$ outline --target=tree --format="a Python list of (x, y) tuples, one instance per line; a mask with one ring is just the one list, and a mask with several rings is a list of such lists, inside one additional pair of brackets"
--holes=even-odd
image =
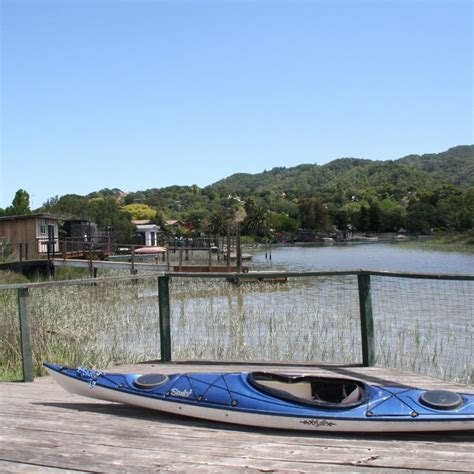
[(347, 227), (349, 228), (356, 229), (358, 226), (359, 218), (362, 206), (360, 202), (356, 201), (352, 201), (347, 203), (343, 206), (341, 210), (345, 213), (346, 217)]
[(301, 226), (304, 228), (319, 232), (326, 232), (331, 228), (332, 224), (327, 207), (323, 204), (319, 198), (313, 197), (311, 198), (307, 198), (299, 200), (299, 210)]
[(147, 205), (143, 204), (129, 204), (122, 207), (122, 210), (126, 212), (131, 216), (132, 220), (153, 220), (158, 212)]
[(247, 202), (245, 207), (246, 217), (244, 221), (244, 230), (247, 234), (252, 235), (259, 237), (263, 237), (269, 234), (269, 225), (268, 221), (267, 210), (261, 206), (257, 204), (254, 200), (250, 199)]
[(349, 229), (350, 221), (349, 216), (347, 211), (343, 209), (333, 209), (330, 214), (333, 222), (337, 229), (338, 229), (343, 232), (345, 232)]
[(118, 241), (122, 243), (130, 243), (135, 227), (131, 222), (129, 214), (121, 209), (119, 204), (115, 198), (111, 197), (98, 197), (90, 200), (85, 213), (86, 218), (97, 224), (100, 228), (113, 227), (115, 230), (115, 235)]
[(189, 210), (185, 212), (183, 217), (186, 223), (191, 225), (194, 231), (198, 233), (203, 230), (203, 222), (208, 213), (206, 209), (199, 208), (195, 208)]
[(207, 225), (208, 231), (211, 235), (218, 236), (225, 236), (227, 232), (227, 226), (231, 216), (229, 210), (225, 208), (221, 207), (214, 210), (209, 217), (207, 221)]
[(373, 201), (370, 205), (368, 212), (369, 225), (369, 229), (373, 232), (380, 232), (382, 229), (382, 222), (380, 205), (377, 201)]
[(268, 217), (269, 224), (274, 230), (282, 232), (295, 232), (298, 227), (298, 223), (297, 219), (291, 217), (286, 214), (278, 213), (270, 213)]
[(448, 196), (439, 200), (436, 208), (438, 212), (439, 219), (442, 223), (443, 227), (449, 230), (454, 231), (463, 232), (472, 229), (474, 225), (474, 188), (470, 188), (466, 193)]
[(381, 220), (381, 226), (383, 231), (389, 232), (398, 231), (403, 225), (403, 219), (404, 209), (398, 203), (391, 199), (387, 198), (380, 202)]
[(369, 208), (365, 206), (361, 206), (357, 224), (357, 230), (361, 232), (368, 232), (370, 227), (369, 214)]
[(87, 209), (90, 200), (88, 198), (74, 194), (68, 194), (60, 197), (56, 196), (47, 200), (40, 209), (43, 212), (47, 212), (57, 214), (67, 218), (80, 218), (87, 219)]
[(411, 232), (418, 234), (427, 234), (431, 233), (432, 225), (432, 220), (436, 214), (436, 210), (433, 205), (423, 202), (415, 202), (409, 206), (407, 210), (405, 227)]
[(30, 205), (30, 197), (27, 191), (23, 190), (24, 189), (19, 189), (16, 193), (11, 206), (7, 207), (5, 211), (6, 215), (24, 215), (31, 214)]

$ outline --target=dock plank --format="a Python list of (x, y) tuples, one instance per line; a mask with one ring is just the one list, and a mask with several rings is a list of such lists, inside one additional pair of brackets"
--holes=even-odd
[[(55, 472), (59, 470), (74, 472), (128, 472), (136, 470), (150, 472), (159, 470), (220, 472), (247, 471), (254, 472), (269, 471), (306, 472), (383, 470), (388, 472), (413, 471), (471, 472), (474, 464), (474, 432), (427, 434), (366, 435), (322, 433), (304, 433), (235, 426), (181, 417), (73, 395), (66, 392), (48, 377), (42, 377), (31, 383), (0, 383), (0, 472)], [(288, 373), (301, 373), (356, 377), (376, 383), (392, 382), (432, 389), (441, 388), (474, 393), (474, 387), (461, 386), (396, 370), (374, 367), (367, 368), (346, 366), (278, 365), (267, 364), (183, 362), (163, 364), (155, 362), (111, 368), (110, 371), (144, 373), (158, 372), (168, 373), (181, 372), (269, 370)]]

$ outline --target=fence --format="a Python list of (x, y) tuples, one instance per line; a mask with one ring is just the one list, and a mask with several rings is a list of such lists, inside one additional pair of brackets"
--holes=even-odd
[(246, 273), (163, 273), (81, 280), (0, 286), (1, 311), (0, 316), (0, 370), (5, 378), (15, 378), (21, 370), (23, 380), (31, 381), (44, 360), (70, 365), (106, 365), (158, 359), (164, 362), (179, 359), (304, 361), (393, 366), (468, 384), (472, 381), (472, 364), (474, 297), (474, 276), (394, 273), (359, 271), (287, 273), (252, 272)]
[[(107, 237), (101, 238), (97, 237), (92, 240), (79, 240), (70, 238), (60, 239), (37, 239), (27, 242), (10, 244), (0, 240), (0, 263), (10, 264), (27, 262), (34, 269), (34, 262), (39, 260), (51, 262), (60, 258), (64, 260), (64, 266), (75, 266), (73, 260), (80, 258), (89, 260), (92, 275), (93, 266), (92, 262), (99, 258), (109, 260), (113, 262), (131, 262), (130, 270), (131, 274), (136, 274), (135, 263), (161, 263), (167, 265), (167, 270), (182, 271), (187, 269), (187, 262), (191, 259), (200, 264), (201, 270), (194, 271), (219, 271), (219, 267), (227, 266), (227, 271), (244, 271), (248, 269), (242, 265), (242, 256), (239, 250), (233, 255), (231, 251), (234, 240), (228, 239), (229, 246), (224, 250), (213, 244), (214, 240), (209, 238), (189, 239), (167, 239), (165, 247), (147, 247), (142, 244), (118, 244)], [(147, 252), (142, 252), (143, 246)], [(239, 253), (240, 259), (236, 258)]]

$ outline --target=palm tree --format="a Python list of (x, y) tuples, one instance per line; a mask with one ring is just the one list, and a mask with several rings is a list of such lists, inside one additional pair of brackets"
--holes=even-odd
[(246, 208), (247, 216), (244, 222), (246, 232), (252, 235), (260, 237), (266, 236), (269, 232), (268, 214), (266, 209), (256, 203), (252, 200), (248, 200), (246, 204)]

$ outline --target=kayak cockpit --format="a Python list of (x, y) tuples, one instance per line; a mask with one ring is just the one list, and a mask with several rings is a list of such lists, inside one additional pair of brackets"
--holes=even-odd
[(247, 375), (247, 379), (250, 385), (259, 391), (280, 399), (319, 407), (334, 408), (351, 408), (360, 405), (367, 399), (368, 387), (363, 382), (351, 379), (309, 376), (297, 376), (265, 372), (252, 372)]

